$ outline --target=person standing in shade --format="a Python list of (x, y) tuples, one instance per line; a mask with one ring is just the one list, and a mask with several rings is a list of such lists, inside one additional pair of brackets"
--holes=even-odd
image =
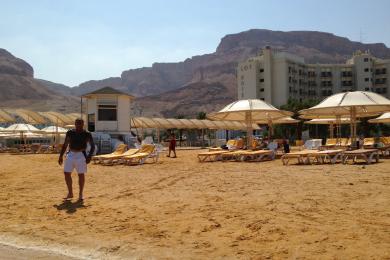
[(171, 132), (170, 136), (169, 147), (169, 152), (167, 156), (168, 157), (170, 157), (171, 153), (171, 151), (172, 151), (174, 155), (173, 158), (174, 158), (178, 157), (176, 155), (175, 147), (176, 149), (176, 137), (174, 133), (175, 132)]
[[(64, 165), (64, 170), (65, 180), (68, 190), (68, 194), (65, 199), (69, 199), (73, 198), (72, 180), (71, 173), (75, 169), (78, 174), (79, 186), (79, 201), (83, 201), (83, 192), (85, 181), (85, 174), (87, 171), (87, 166), (90, 162), (95, 149), (95, 145), (93, 141), (92, 135), (88, 132), (84, 130), (84, 120), (80, 118), (75, 120), (75, 129), (69, 130), (66, 134), (65, 141), (62, 147), (58, 161), (59, 165), (63, 165), (63, 158), (64, 154), (69, 146), (69, 150), (66, 155), (66, 159)], [(88, 155), (86, 151), (87, 147), (87, 143), (89, 143), (91, 148)]]

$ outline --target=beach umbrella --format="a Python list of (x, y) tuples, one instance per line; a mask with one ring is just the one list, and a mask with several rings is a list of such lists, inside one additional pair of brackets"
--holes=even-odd
[(390, 100), (378, 94), (372, 92), (358, 91), (350, 92), (339, 93), (328, 97), (317, 105), (310, 108), (299, 111), (302, 116), (306, 118), (322, 118), (326, 117), (331, 118), (336, 117), (338, 122), (342, 116), (349, 116), (351, 120), (350, 124), (351, 130), (351, 138), (353, 145), (356, 140), (356, 117), (368, 117), (374, 114), (379, 114), (390, 110)]
[(4, 132), (13, 133), (19, 133), (22, 142), (25, 139), (24, 136), (25, 135), (28, 133), (41, 133), (42, 131), (30, 124), (20, 123), (16, 123), (18, 124), (14, 124), (8, 127), (3, 130)]
[(269, 132), (270, 132), (269, 136), (270, 138), (272, 134), (273, 136), (274, 128), (273, 130), (273, 125), (286, 124), (294, 124), (300, 122), (300, 120), (295, 119), (289, 116), (287, 117), (280, 118), (278, 119), (270, 120), (266, 120), (256, 121), (257, 124), (267, 124), (269, 127)]
[(64, 128), (56, 126), (49, 126), (42, 129), (40, 130), (43, 132), (47, 134), (53, 134), (53, 139), (55, 135), (55, 143), (57, 144), (59, 140), (59, 135), (67, 133), (68, 130)]
[(336, 135), (338, 139), (340, 136), (340, 125), (343, 124), (350, 124), (351, 122), (350, 118), (341, 118), (337, 120), (336, 118), (321, 118), (319, 119), (312, 119), (308, 121), (305, 122), (305, 124), (325, 125), (329, 125), (330, 138), (334, 138), (334, 128), (336, 125)]
[(46, 127), (40, 130), (43, 132), (48, 133), (57, 133), (62, 134), (67, 132), (68, 130), (64, 128), (55, 126), (50, 126)]
[(266, 120), (271, 124), (272, 120), (294, 115), (293, 113), (288, 111), (280, 110), (271, 105), (264, 101), (257, 99), (248, 99), (246, 100), (242, 100), (236, 101), (228, 105), (218, 112), (212, 113), (207, 116), (210, 119), (215, 120), (219, 120), (238, 121), (245, 122), (247, 129), (247, 146), (249, 147), (252, 142), (252, 132), (253, 128), (252, 124), (258, 121)]
[(371, 123), (390, 123), (390, 112), (387, 112), (378, 117), (373, 119), (368, 120), (370, 124)]

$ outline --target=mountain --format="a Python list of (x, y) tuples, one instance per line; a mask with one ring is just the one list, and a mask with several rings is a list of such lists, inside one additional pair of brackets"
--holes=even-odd
[[(236, 84), (235, 71), (238, 62), (255, 55), (266, 46), (270, 46), (274, 49), (289, 52), (304, 57), (307, 63), (344, 63), (357, 50), (370, 50), (373, 55), (382, 58), (390, 58), (390, 49), (382, 43), (365, 44), (329, 33), (313, 31), (293, 31), (287, 32), (258, 29), (253, 29), (247, 31), (227, 35), (222, 38), (215, 52), (192, 57), (178, 63), (154, 63), (151, 67), (147, 67), (123, 71), (120, 77), (113, 77), (105, 79), (87, 81), (73, 88), (50, 82), (35, 79), (30, 84), (30, 89), (37, 88), (34, 95), (41, 95), (43, 100), (53, 94), (65, 97), (78, 96), (98, 89), (107, 86), (129, 93), (137, 97), (133, 105), (133, 114), (138, 115), (170, 116), (183, 115), (194, 116), (200, 111), (210, 112), (219, 109), (224, 105), (236, 99)], [(31, 80), (33, 73), (32, 67), (25, 62), (12, 56), (11, 61), (7, 61), (5, 68), (2, 64), (2, 55), (0, 50), (0, 72), (5, 71), (9, 75), (17, 75)], [(21, 97), (30, 91), (21, 91)], [(72, 107), (75, 103), (70, 102), (66, 107)], [(57, 105), (61, 105), (65, 103), (61, 101)]]
[[(365, 44), (357, 42), (329, 33), (313, 31), (295, 31), (287, 32), (258, 29), (254, 29), (239, 33), (227, 35), (222, 38), (214, 53), (196, 56), (177, 63), (156, 63), (149, 67), (124, 71), (120, 77), (84, 82), (74, 89), (74, 93), (81, 94), (92, 91), (104, 86), (110, 86), (139, 97), (135, 100), (134, 111), (142, 111), (142, 115), (154, 115), (173, 116), (184, 113), (193, 115), (202, 110), (207, 112), (221, 108), (219, 101), (223, 98), (230, 100), (236, 100), (236, 87), (235, 70), (238, 62), (255, 55), (265, 46), (270, 46), (274, 49), (289, 52), (304, 57), (307, 63), (344, 63), (357, 50), (370, 50), (373, 55), (382, 58), (390, 58), (390, 50), (383, 43)], [(215, 93), (212, 88), (208, 91), (208, 86), (223, 85), (225, 92)], [(204, 95), (204, 101), (199, 100), (196, 89)], [(183, 102), (190, 104), (185, 106)], [(180, 110), (184, 108), (185, 112)]]
[(54, 110), (68, 112), (72, 112), (78, 110), (78, 99), (75, 97), (68, 94), (60, 94), (64, 87), (61, 87), (59, 92), (49, 88), (39, 80), (34, 78), (34, 72), (32, 66), (23, 60), (16, 57), (4, 49), (0, 49), (0, 101), (1, 107), (16, 108), (24, 108), (42, 111)]

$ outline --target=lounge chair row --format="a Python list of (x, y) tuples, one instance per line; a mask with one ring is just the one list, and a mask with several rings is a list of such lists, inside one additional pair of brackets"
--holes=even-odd
[(339, 161), (345, 164), (351, 159), (352, 159), (354, 163), (357, 162), (357, 159), (362, 159), (368, 164), (379, 161), (380, 150), (376, 149), (359, 149), (355, 150), (347, 151), (343, 149), (331, 149), (329, 150), (306, 150), (284, 154), (281, 158), (283, 165), (288, 165), (290, 159), (297, 159), (299, 164), (307, 164), (318, 163), (322, 164), (325, 163), (329, 163), (334, 164)]
[(237, 161), (254, 161), (273, 160), (275, 157), (275, 152), (272, 150), (256, 150), (258, 151), (242, 150), (231, 151), (225, 150), (219, 150), (221, 151), (216, 151), (202, 152), (197, 155), (199, 162), (212, 162), (221, 160), (222, 161), (232, 160)]
[(151, 144), (146, 144), (142, 145), (139, 149), (132, 149), (126, 150), (128, 145), (124, 144), (120, 144), (113, 153), (109, 154), (99, 155), (92, 157), (92, 162), (96, 164), (106, 165), (123, 164), (129, 165), (138, 164), (143, 164), (147, 159), (151, 159), (155, 162), (157, 162), (159, 154), (155, 146)]

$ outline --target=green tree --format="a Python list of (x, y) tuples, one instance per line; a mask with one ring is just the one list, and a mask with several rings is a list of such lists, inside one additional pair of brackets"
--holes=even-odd
[[(318, 100), (310, 99), (305, 100), (301, 101), (294, 99), (289, 99), (287, 103), (287, 104), (281, 106), (280, 109), (289, 111), (294, 113), (292, 117), (296, 119), (301, 120), (299, 117), (299, 113), (298, 113), (300, 110), (309, 108), (318, 104), (319, 102)], [(296, 131), (294, 131), (296, 134), (297, 139), (302, 139), (302, 132), (304, 128), (304, 126), (303, 121), (301, 121), (297, 124)]]

